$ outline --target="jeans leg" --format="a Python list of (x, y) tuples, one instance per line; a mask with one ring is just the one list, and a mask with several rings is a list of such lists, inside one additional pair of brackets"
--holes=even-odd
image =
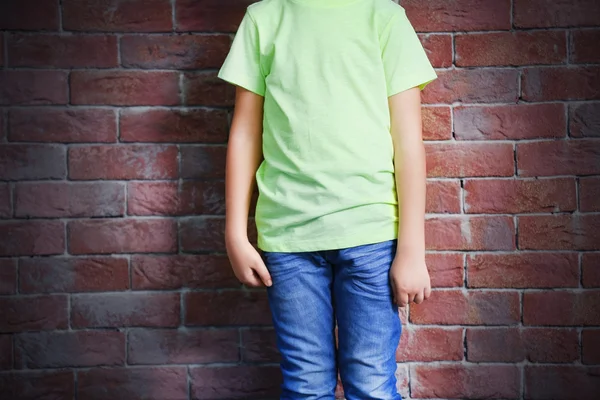
[(346, 400), (402, 400), (397, 390), (395, 351), (399, 343), (402, 328), (397, 306), (393, 305), (392, 290), (389, 280), (389, 272), (396, 250), (396, 239), (379, 243), (357, 246), (336, 251), (330, 260), (334, 265), (334, 301), (336, 308), (339, 347), (338, 354), (338, 363)]
[(337, 373), (335, 339), (334, 333), (335, 323), (332, 300), (333, 272), (331, 265), (317, 252), (284, 253), (272, 252), (263, 252), (263, 258), (273, 280), (273, 285), (266, 288), (276, 335), (277, 345), (281, 355), (281, 369), (283, 377), (281, 400), (307, 399), (312, 400), (334, 400), (337, 381)]

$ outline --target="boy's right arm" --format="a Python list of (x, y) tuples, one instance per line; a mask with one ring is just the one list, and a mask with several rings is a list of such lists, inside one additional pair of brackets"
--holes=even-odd
[(233, 269), (236, 276), (243, 284), (254, 287), (263, 285), (271, 286), (271, 277), (259, 253), (249, 241), (247, 231), (247, 224), (251, 199), (255, 186), (255, 174), (262, 160), (262, 133), (263, 105), (264, 97), (236, 85), (236, 95), (234, 113), (228, 142), (226, 168), (226, 183), (225, 187), (226, 217), (225, 237), (227, 252)]

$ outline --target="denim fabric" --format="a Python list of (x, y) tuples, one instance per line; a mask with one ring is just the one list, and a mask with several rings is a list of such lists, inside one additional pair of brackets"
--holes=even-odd
[[(399, 342), (402, 328), (397, 306), (393, 302), (389, 276), (389, 269), (396, 251), (396, 239), (388, 241), (341, 249), (321, 251), (288, 253), (278, 252), (262, 252), (263, 258), (273, 280), (273, 285), (267, 289), (278, 348), (281, 354), (281, 370), (284, 375), (280, 400), (308, 399), (313, 400), (334, 400), (338, 369), (347, 400), (402, 400), (397, 390), (395, 351)], [(334, 331), (336, 322), (338, 326), (338, 349), (336, 350)]]

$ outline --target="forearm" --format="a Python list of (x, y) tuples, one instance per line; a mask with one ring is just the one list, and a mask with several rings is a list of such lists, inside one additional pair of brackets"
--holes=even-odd
[(237, 88), (235, 108), (228, 144), (226, 162), (226, 181), (225, 188), (226, 222), (225, 234), (227, 242), (247, 239), (247, 225), (252, 195), (255, 188), (255, 174), (262, 160), (262, 125), (263, 111), (262, 97), (241, 88)]
[(415, 87), (390, 97), (391, 132), (394, 142), (394, 159), (398, 204), (399, 225), (398, 230), (398, 248), (404, 251), (410, 250), (425, 253), (425, 236), (424, 229), (426, 194), (426, 167), (425, 150), (422, 137), (421, 99), (419, 89)]
[(247, 224), (252, 195), (255, 188), (255, 174), (260, 164), (262, 158), (261, 143), (251, 135), (240, 133), (232, 135), (228, 143), (226, 167), (226, 185), (225, 189), (226, 217), (226, 236), (227, 240), (235, 240), (242, 239), (247, 237)]
[(399, 221), (398, 232), (398, 248), (403, 250), (408, 249), (424, 253), (425, 249), (425, 237), (424, 228), (426, 193), (426, 173), (425, 150), (422, 143), (414, 143), (409, 147), (402, 148), (397, 150), (395, 167), (398, 204)]

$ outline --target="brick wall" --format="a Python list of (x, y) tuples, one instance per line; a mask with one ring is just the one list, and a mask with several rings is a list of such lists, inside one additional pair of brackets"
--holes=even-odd
[[(215, 78), (248, 0), (7, 0), (0, 3), (0, 199), (0, 387), (4, 399), (142, 399), (151, 400), (276, 398), (280, 375), (267, 301), (263, 289), (244, 290), (232, 274), (223, 250), (224, 156), (234, 91)], [(440, 77), (423, 92), (423, 115), (428, 161), (427, 246), (434, 293), (425, 303), (400, 312), (405, 328), (397, 352), (399, 385), (404, 398), (468, 398), (595, 399), (600, 389), (600, 206), (600, 2), (593, 0), (402, 0)]]

